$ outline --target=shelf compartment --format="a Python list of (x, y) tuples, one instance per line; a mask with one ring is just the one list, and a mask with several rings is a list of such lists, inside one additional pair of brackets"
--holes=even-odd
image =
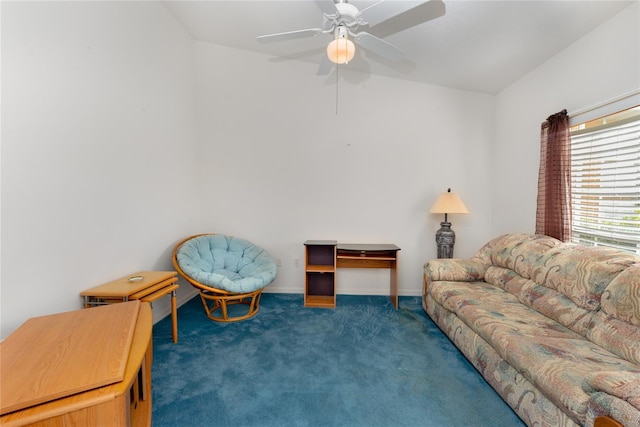
[(305, 302), (305, 307), (331, 308), (335, 308), (336, 304), (335, 303), (335, 297), (331, 296), (315, 295), (307, 295)]
[(307, 272), (325, 273), (330, 272), (335, 272), (335, 267), (332, 265), (308, 265), (306, 269)]
[(316, 265), (328, 265), (333, 266), (335, 263), (335, 246), (325, 245), (307, 245), (307, 263), (309, 266)]
[(333, 273), (321, 273), (307, 272), (307, 294), (309, 295), (334, 296), (335, 292), (335, 278)]

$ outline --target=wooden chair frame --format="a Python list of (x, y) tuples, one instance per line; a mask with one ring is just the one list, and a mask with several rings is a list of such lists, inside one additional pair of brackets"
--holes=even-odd
[[(172, 258), (173, 264), (177, 272), (183, 277), (193, 286), (199, 290), (199, 294), (208, 318), (215, 321), (224, 322), (234, 322), (244, 320), (254, 316), (258, 313), (262, 289), (246, 293), (235, 293), (205, 285), (194, 280), (185, 274), (177, 262), (177, 252), (184, 243), (194, 238), (205, 235), (213, 235), (216, 233), (203, 233), (190, 236), (180, 241), (174, 248), (172, 252)], [(228, 307), (236, 304), (243, 304), (248, 306), (248, 313), (237, 316), (230, 317)], [(219, 310), (220, 315), (216, 315)]]

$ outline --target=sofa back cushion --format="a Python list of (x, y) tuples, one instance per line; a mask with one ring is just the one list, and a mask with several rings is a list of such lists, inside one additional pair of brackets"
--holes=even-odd
[(520, 302), (534, 309), (540, 313), (556, 321), (566, 327), (581, 335), (586, 336), (588, 325), (594, 312), (579, 307), (570, 299), (559, 291), (541, 285), (530, 279), (525, 278), (511, 270), (502, 267), (490, 266), (485, 273), (485, 281), (501, 288), (517, 297)]
[(623, 270), (607, 287), (601, 296), (601, 310), (593, 317), (588, 330), (587, 338), (593, 342), (625, 359), (640, 365), (640, 263)]
[[(602, 346), (609, 349), (616, 346), (606, 332), (607, 328), (623, 331), (623, 335), (635, 335), (634, 331), (628, 331), (623, 322), (640, 328), (640, 257), (605, 247), (591, 247), (561, 242), (548, 236), (521, 234), (502, 235), (491, 241), (476, 254), (477, 259), (489, 259), (491, 265), (487, 267), (484, 278), (487, 282), (500, 287), (514, 295), (522, 302), (587, 338), (599, 341)], [(601, 297), (603, 306), (600, 313)]]
[(546, 253), (542, 261), (531, 277), (536, 283), (558, 291), (573, 301), (576, 305), (587, 310), (595, 311), (599, 309), (601, 296), (605, 289), (617, 275), (630, 266), (639, 259), (634, 255), (628, 254), (608, 247), (593, 247), (566, 243), (557, 246)]
[(621, 272), (607, 287), (602, 295), (601, 301), (602, 311), (612, 317), (634, 325), (640, 328), (640, 260), (639, 262)]
[(587, 331), (586, 338), (590, 341), (626, 360), (634, 363), (640, 366), (640, 327), (625, 322), (610, 316), (602, 311), (594, 312)]
[(503, 235), (496, 239), (491, 251), (491, 264), (495, 266), (506, 268), (512, 270), (525, 278), (532, 278), (532, 274), (540, 265), (545, 253), (561, 244), (559, 240), (547, 236), (539, 235), (519, 234)]

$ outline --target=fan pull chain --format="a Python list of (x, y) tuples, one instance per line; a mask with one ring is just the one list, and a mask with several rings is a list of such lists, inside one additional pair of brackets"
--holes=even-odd
[(336, 111), (336, 115), (338, 115), (338, 85), (339, 81), (338, 76), (339, 64), (336, 64), (336, 106), (335, 104)]

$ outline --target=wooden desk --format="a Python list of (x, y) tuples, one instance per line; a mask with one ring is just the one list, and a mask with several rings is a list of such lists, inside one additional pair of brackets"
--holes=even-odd
[(390, 270), (390, 290), (389, 295), (392, 303), (397, 310), (398, 306), (398, 279), (397, 272), (398, 252), (400, 248), (393, 244), (343, 244), (337, 243), (337, 268), (382, 268)]
[(149, 304), (133, 301), (125, 303), (34, 318), (27, 321), (0, 344), (1, 355), (0, 374), (2, 389), (0, 396), (0, 426), (57, 426), (68, 425), (151, 426), (151, 413), (152, 313)]
[(335, 289), (335, 274), (336, 268), (382, 268), (390, 270), (390, 299), (395, 308), (398, 309), (398, 277), (397, 272), (398, 252), (400, 248), (393, 244), (343, 244), (328, 240), (307, 240), (305, 244), (306, 252), (304, 305), (310, 307), (325, 307), (330, 308), (335, 307), (336, 298)]
[(86, 308), (115, 303), (124, 302), (132, 300), (138, 300), (151, 303), (163, 296), (170, 294), (171, 298), (172, 331), (173, 343), (178, 342), (176, 290), (180, 287), (177, 283), (178, 280), (176, 271), (142, 271), (84, 291), (80, 295), (84, 297), (84, 304)]

